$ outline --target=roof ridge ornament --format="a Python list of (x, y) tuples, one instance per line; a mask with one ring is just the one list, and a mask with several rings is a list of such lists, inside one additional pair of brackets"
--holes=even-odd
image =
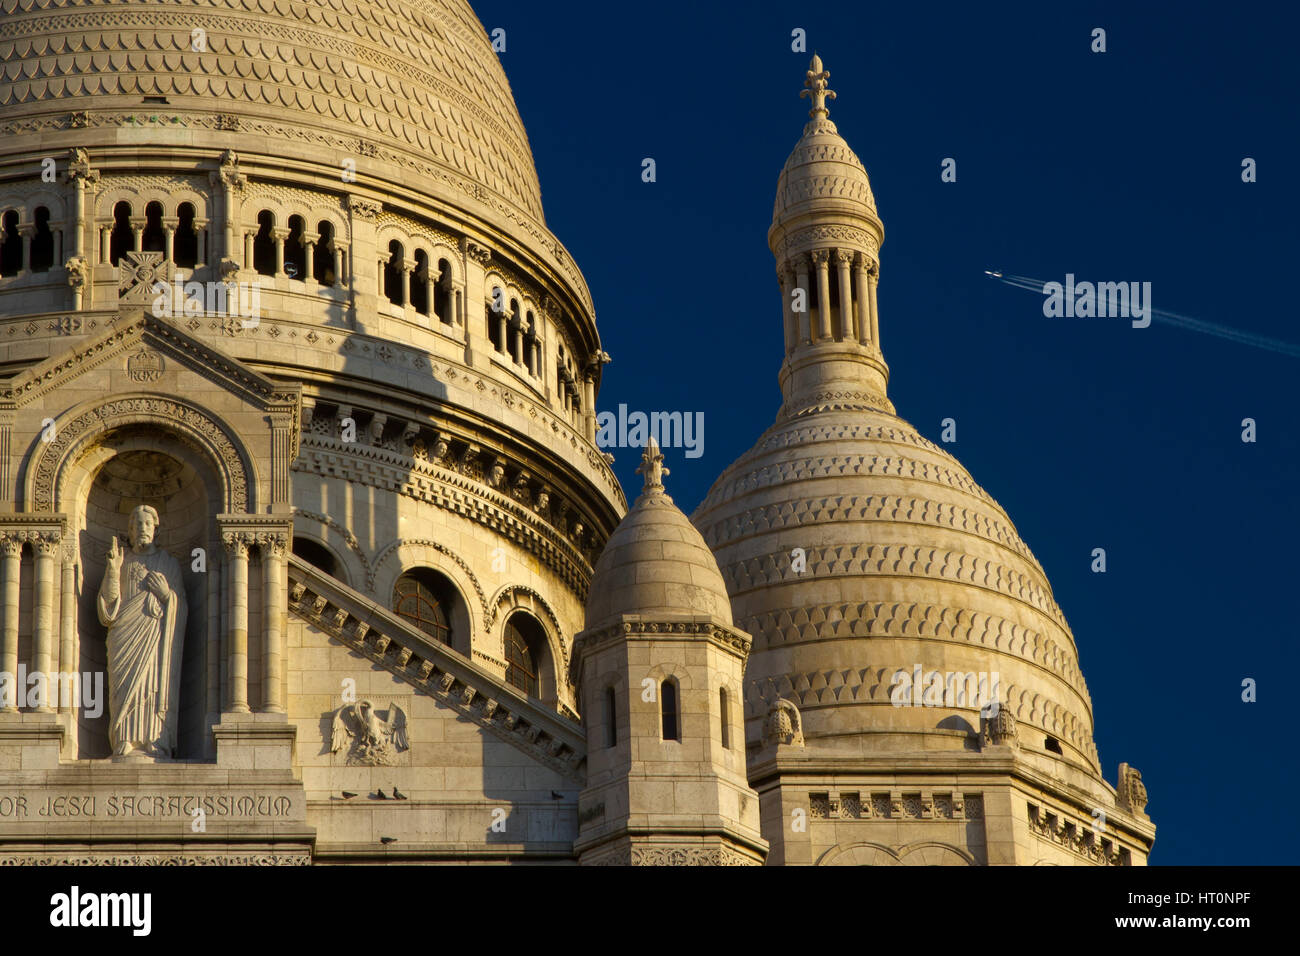
[(670, 474), (670, 470), (663, 466), (664, 457), (656, 438), (651, 434), (646, 444), (641, 460), (641, 465), (636, 469), (636, 473), (645, 477), (642, 495), (663, 494), (665, 490), (663, 482), (663, 476)]
[(825, 70), (820, 56), (814, 53), (804, 84), (805, 89), (800, 92), (800, 97), (811, 99), (813, 108), (809, 111), (810, 118), (815, 122), (820, 119), (824, 120), (829, 118), (829, 110), (826, 105), (826, 99), (836, 99), (836, 93), (828, 88), (829, 71)]

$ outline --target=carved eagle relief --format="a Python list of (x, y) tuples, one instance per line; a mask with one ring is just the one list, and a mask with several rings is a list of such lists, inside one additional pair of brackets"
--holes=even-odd
[(384, 718), (369, 700), (361, 700), (354, 704), (342, 706), (334, 715), (331, 739), (331, 753), (337, 754), (346, 750), (346, 763), (351, 764), (377, 766), (395, 765), (398, 761), (398, 753), (409, 748), (406, 730), (406, 716), (403, 710), (390, 701)]

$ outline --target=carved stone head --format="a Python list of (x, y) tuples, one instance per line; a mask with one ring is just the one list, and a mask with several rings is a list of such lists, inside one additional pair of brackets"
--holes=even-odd
[(131, 513), (128, 524), (128, 539), (134, 551), (139, 552), (147, 550), (152, 546), (159, 521), (158, 513), (152, 506), (144, 505), (138, 505)]

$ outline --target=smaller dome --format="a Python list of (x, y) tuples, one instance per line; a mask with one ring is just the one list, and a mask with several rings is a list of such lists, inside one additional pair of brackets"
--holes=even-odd
[(779, 176), (772, 223), (776, 224), (821, 211), (866, 211), (875, 217), (876, 206), (866, 170), (856, 155), (827, 118), (812, 121), (789, 157)]
[(825, 70), (819, 57), (813, 56), (801, 96), (811, 99), (813, 105), (802, 137), (792, 151), (779, 177), (773, 215), (773, 228), (812, 215), (823, 213), (836, 213), (876, 218), (876, 204), (865, 168), (830, 120), (826, 100), (835, 98), (835, 93), (827, 87), (829, 72)]
[(668, 474), (658, 445), (653, 436), (647, 445), (638, 472), (645, 476), (644, 489), (607, 543), (595, 567), (586, 610), (587, 630), (612, 623), (624, 616), (645, 618), (706, 617), (729, 628), (732, 624), (730, 600), (716, 560), (700, 534), (664, 491), (662, 476)]

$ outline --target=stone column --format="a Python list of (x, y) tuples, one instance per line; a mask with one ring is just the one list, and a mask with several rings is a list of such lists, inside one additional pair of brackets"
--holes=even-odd
[(826, 341), (832, 338), (830, 319), (828, 262), (830, 255), (829, 250), (816, 250), (810, 254), (817, 269), (818, 290), (819, 294), (818, 319), (818, 329), (816, 341)]
[(298, 277), (304, 281), (314, 280), (315, 256), (315, 248), (319, 238), (319, 234), (313, 233), (306, 233), (303, 237), (304, 250), (305, 254), (305, 275)]
[(174, 248), (175, 234), (179, 224), (179, 218), (167, 218), (163, 220), (165, 232), (165, 261), (175, 263)]
[(206, 599), (207, 621), (205, 657), (206, 664), (205, 711), (205, 736), (207, 728), (218, 722), (221, 709), (220, 682), (221, 660), (221, 577), (222, 569), (218, 554), (209, 547), (206, 566)]
[(208, 220), (194, 218), (192, 225), (195, 231), (197, 244), (195, 270), (202, 268), (207, 264), (209, 251)]
[(429, 261), (426, 265), (423, 278), (425, 283), (427, 308), (430, 319), (436, 319), (440, 321), (451, 322), (452, 316), (440, 316), (436, 314), (436, 297), (437, 285), (441, 278), (441, 271), (433, 261)]
[(879, 350), (880, 344), (878, 325), (877, 290), (879, 275), (879, 264), (872, 270), (869, 280), (869, 308), (871, 331), (871, 340)]
[(254, 269), (254, 250), (255, 232), (244, 232), (244, 255), (243, 268), (250, 271)]
[(67, 176), (72, 192), (73, 219), (71, 248), (68, 252), (69, 257), (85, 257), (85, 238), (88, 225), (86, 213), (86, 195), (88, 190), (92, 190), (99, 177), (98, 172), (92, 169), (88, 155), (85, 150), (77, 148), (72, 150)]
[(850, 270), (854, 254), (846, 250), (837, 250), (835, 254), (838, 270), (840, 306), (839, 312), (841, 325), (840, 334), (840, 340), (851, 342), (856, 338), (853, 318)]
[(35, 710), (42, 713), (51, 712), (49, 696), (53, 672), (51, 665), (54, 648), (53, 621), (54, 583), (54, 557), (59, 545), (57, 533), (40, 535), (32, 540), (35, 557), (34, 592), (33, 598), (34, 638), (33, 663), (35, 672), (45, 675), (43, 693)]
[(873, 342), (869, 306), (869, 263), (865, 255), (859, 254), (856, 265), (857, 311), (858, 316), (857, 327), (859, 343), (863, 345)]
[(276, 227), (271, 229), (271, 236), (275, 243), (275, 270), (274, 274), (277, 276), (284, 276), (285, 252), (285, 241), (291, 233), (289, 229), (282, 227)]
[(350, 286), (350, 278), (344, 274), (344, 254), (349, 248), (348, 243), (337, 240), (331, 240), (329, 246), (334, 258), (334, 271), (336, 284), (339, 288)]
[[(80, 672), (77, 650), (76, 587), (76, 550), (71, 544), (64, 544), (62, 552), (60, 591), (60, 628), (59, 671), (71, 674)], [(57, 704), (60, 712), (74, 711), (78, 702), (74, 699), (65, 704), (61, 699)]]
[(100, 235), (99, 264), (104, 265), (110, 265), (111, 240), (112, 226), (100, 226)]
[(809, 271), (809, 258), (805, 255), (800, 255), (795, 259), (796, 281), (796, 287), (803, 290), (804, 311), (795, 314), (800, 344), (811, 342), (813, 338), (811, 323)]
[(418, 264), (414, 259), (404, 258), (399, 263), (401, 282), (402, 308), (411, 308), (411, 278)]
[(509, 350), (513, 363), (517, 365), (522, 364), (522, 353), (524, 332), (522, 318), (517, 314), (513, 314), (510, 319), (509, 325), (514, 334), (512, 344), (508, 338)]
[(245, 534), (238, 532), (224, 532), (223, 538), (230, 570), (227, 599), (229, 608), (228, 621), (229, 633), (228, 660), (228, 698), (226, 710), (238, 713), (249, 713), (248, 694), (248, 542)]
[(777, 268), (778, 281), (782, 300), (783, 328), (784, 348), (787, 355), (795, 348), (798, 342), (798, 333), (797, 316), (793, 310), (792, 292), (795, 280), (793, 272), (788, 263), (784, 263)]
[(0, 537), (0, 636), (0, 672), (12, 675), (14, 698), (5, 702), (4, 712), (18, 712), (18, 702), (26, 689), (17, 686), (18, 645), (19, 583), (22, 542), (21, 538), (11, 533)]
[(594, 375), (589, 372), (583, 376), (583, 407), (585, 431), (587, 439), (594, 444), (596, 437), (596, 420), (594, 402)]
[(36, 229), (35, 224), (21, 225), (18, 230), (23, 248), (22, 264), (19, 275), (27, 275), (32, 273), (32, 254)]
[(258, 541), (263, 565), (263, 640), (262, 711), (270, 713), (287, 713), (283, 691), (284, 667), (284, 634), (285, 600), (287, 592), (287, 572), (288, 534), (283, 532), (258, 533)]
[(142, 235), (146, 222), (139, 219), (133, 219), (130, 221), (133, 237), (133, 243), (132, 250), (137, 252), (142, 251)]

